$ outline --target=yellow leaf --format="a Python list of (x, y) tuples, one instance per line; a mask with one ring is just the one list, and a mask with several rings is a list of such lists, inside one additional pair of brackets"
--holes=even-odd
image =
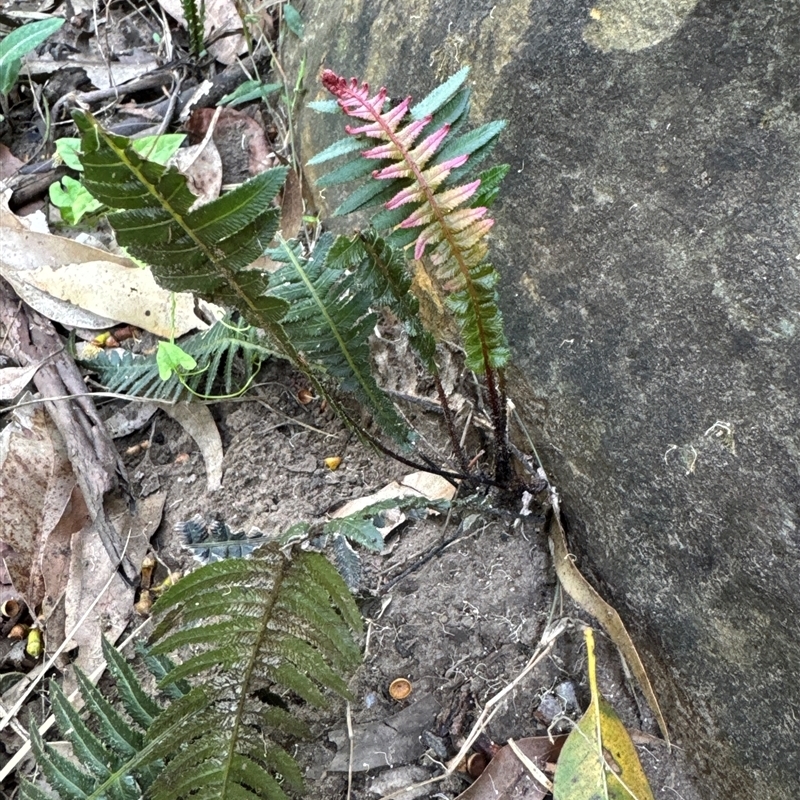
[(37, 659), (42, 655), (43, 649), (43, 643), (41, 629), (33, 628), (28, 632), (28, 636), (26, 646), (26, 652), (32, 657)]
[(562, 750), (558, 761), (553, 790), (554, 800), (653, 800), (653, 795), (628, 732), (611, 705), (601, 696), (597, 688), (596, 678), (593, 633), (591, 629), (586, 629), (589, 677), (592, 701), (585, 714), (570, 734)]

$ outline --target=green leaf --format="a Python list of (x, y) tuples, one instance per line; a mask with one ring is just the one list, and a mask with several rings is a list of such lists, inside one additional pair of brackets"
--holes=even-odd
[(469, 67), (464, 67), (431, 92), (421, 101), (412, 107), (411, 114), (414, 119), (420, 119), (430, 114), (433, 114), (442, 107), (454, 96), (464, 83), (469, 73)]
[[(364, 143), (355, 138), (349, 136), (335, 142), (313, 157), (306, 163), (309, 165), (316, 165), (340, 156), (360, 149), (364, 149)], [(335, 101), (322, 101), (326, 103), (333, 102), (336, 110), (340, 109)], [(308, 104), (312, 107), (317, 108), (312, 104)]]
[(164, 382), (174, 373), (180, 376), (183, 373), (197, 368), (197, 363), (193, 357), (184, 351), (177, 345), (173, 343), (164, 341), (160, 341), (158, 345), (157, 356), (157, 361), (160, 377)]
[[(149, 136), (136, 139), (130, 141), (132, 148), (142, 157), (161, 165), (165, 165), (181, 145), (186, 138), (186, 134), (163, 134), (156, 136)], [(56, 152), (67, 167), (76, 171), (83, 171), (83, 166), (80, 159), (80, 152), (81, 138), (65, 137), (56, 141)]]
[(510, 170), (510, 165), (506, 164), (502, 164), (490, 168), (480, 173), (481, 184), (472, 200), (472, 206), (476, 207), (480, 206), (491, 207), (499, 192), (499, 187), (502, 181)]
[(69, 176), (64, 176), (60, 183), (56, 182), (50, 185), (49, 190), (50, 201), (58, 208), (64, 221), (71, 225), (77, 225), (85, 215), (94, 213), (104, 208), (103, 204), (96, 200), (85, 188), (80, 181), (74, 179)]
[(283, 17), (286, 24), (289, 29), (298, 39), (302, 39), (304, 32), (303, 23), (300, 15), (296, 8), (290, 3), (286, 2), (283, 6)]
[(261, 81), (256, 79), (246, 81), (241, 84), (232, 92), (222, 97), (219, 102), (220, 105), (236, 106), (259, 99), (266, 101), (269, 95), (282, 89), (284, 85), (276, 83), (265, 84)]
[(370, 176), (376, 168), (376, 164), (362, 158), (357, 158), (342, 165), (326, 174), (316, 181), (317, 187), (322, 188)]
[(25, 24), (5, 36), (0, 43), (0, 94), (7, 95), (11, 90), (18, 76), (21, 65), (21, 59), (33, 50), (51, 35), (61, 28), (65, 21), (64, 19), (51, 18)]
[(587, 639), (589, 680), (592, 697), (589, 708), (566, 740), (558, 760), (553, 789), (554, 800), (653, 800), (653, 795), (628, 732), (611, 705), (597, 691), (593, 633), (588, 627), (585, 633)]
[(343, 536), (358, 544), (376, 552), (381, 552), (384, 544), (382, 535), (374, 523), (374, 514), (368, 515), (357, 514), (340, 519), (332, 519), (325, 524), (325, 531), (330, 534)]
[(56, 141), (56, 155), (61, 159), (65, 166), (76, 171), (82, 171), (83, 167), (80, 161), (79, 152), (80, 154), (80, 138), (64, 137)]
[(332, 266), (353, 271), (353, 281), (360, 290), (372, 297), (374, 305), (387, 307), (404, 325), (409, 336), (409, 341), (427, 371), (432, 374), (438, 373), (435, 357), (436, 345), (433, 335), (425, 329), (419, 311), (419, 302), (411, 290), (412, 280), (402, 252), (371, 230), (350, 239), (339, 236), (330, 251), (329, 261)]

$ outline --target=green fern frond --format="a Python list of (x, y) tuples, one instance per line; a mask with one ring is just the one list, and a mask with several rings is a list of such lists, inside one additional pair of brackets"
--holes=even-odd
[(223, 383), (217, 393), (227, 396), (237, 395), (245, 391), (256, 375), (264, 359), (277, 352), (255, 327), (242, 323), (236, 324), (229, 316), (211, 326), (208, 330), (183, 338), (179, 343), (182, 350), (194, 358), (197, 368), (179, 378), (175, 372), (165, 381), (160, 378), (156, 354), (141, 355), (122, 350), (102, 351), (94, 357), (83, 361), (83, 365), (98, 374), (101, 382), (110, 391), (173, 402), (195, 395), (206, 397), (214, 397), (215, 383), (221, 376)]
[[(179, 737), (186, 745), (180, 759), (168, 762), (153, 790), (155, 798), (183, 797), (191, 790), (196, 798), (224, 798), (285, 796), (270, 771), (278, 764), (289, 764), (288, 756), (274, 737), (297, 732), (290, 715), (272, 706), (270, 718), (275, 728), (266, 739), (256, 693), (264, 688), (288, 698), (295, 695), (319, 707), (328, 703), (324, 688), (349, 698), (343, 676), (356, 667), (360, 657), (351, 633), (360, 629), (360, 617), (345, 584), (328, 561), (316, 553), (299, 553), (289, 561), (275, 545), (260, 548), (251, 560), (223, 560), (202, 568), (178, 582), (154, 606), (154, 614), (173, 613), (154, 630), (154, 654), (172, 653), (191, 643), (191, 656), (162, 679), (162, 684), (215, 669), (213, 704), (186, 721)], [(188, 777), (203, 774), (202, 782)]]
[[(265, 251), (278, 229), (279, 212), (273, 201), (286, 176), (286, 168), (271, 169), (255, 177), (220, 198), (196, 209), (184, 175), (138, 156), (127, 139), (105, 132), (90, 115), (75, 111), (74, 118), (82, 134), (83, 183), (93, 196), (111, 208), (122, 209), (107, 215), (119, 241), (132, 255), (150, 265), (159, 285), (175, 291), (190, 291), (211, 301), (236, 310), (252, 325), (265, 330), (278, 352), (306, 375), (312, 387), (361, 438), (369, 439), (329, 389), (325, 366), (327, 357), (317, 360), (316, 344), (305, 340), (310, 352), (302, 353), (281, 323), (289, 304), (270, 289), (270, 273), (248, 268)], [(369, 360), (352, 363), (350, 372), (333, 376), (366, 399), (379, 422), (387, 425), (389, 434), (403, 442), (410, 437), (390, 403), (370, 381)], [(336, 344), (345, 363), (351, 356), (350, 341), (343, 339)], [(365, 317), (356, 328), (345, 332), (360, 340), (365, 334)], [(318, 321), (317, 332), (340, 322), (333, 316)], [(346, 317), (353, 307), (339, 315)], [(346, 299), (345, 293), (334, 299)]]
[(419, 311), (419, 302), (411, 291), (412, 279), (408, 271), (402, 250), (392, 246), (371, 229), (350, 238), (338, 237), (331, 249), (328, 260), (332, 267), (352, 271), (354, 283), (360, 292), (373, 298), (372, 302), (377, 307), (387, 307), (404, 325), (409, 337), (409, 342), (427, 371), (434, 375), (438, 373), (438, 367), (435, 361), (436, 344), (433, 335), (424, 328)]
[[(349, 698), (346, 680), (361, 658), (353, 633), (360, 630), (361, 618), (347, 588), (333, 566), (319, 554), (298, 552), (290, 560), (274, 545), (260, 549), (252, 559), (228, 559), (200, 569), (180, 581), (158, 600), (153, 612), (161, 618), (154, 635), (157, 641), (148, 658), (165, 690), (173, 690), (174, 699), (163, 708), (150, 697), (120, 653), (104, 641), (104, 653), (117, 686), (121, 709), (110, 702), (79, 672), (77, 680), (86, 706), (79, 714), (55, 683), (51, 683), (52, 706), (60, 729), (73, 746), (73, 758), (67, 758), (42, 740), (36, 728), (31, 733), (33, 751), (51, 790), (66, 800), (139, 800), (143, 795), (158, 800), (237, 800), (241, 798), (272, 800), (302, 791), (302, 773), (285, 748), (290, 738), (308, 735), (307, 727), (292, 711), (298, 697), (318, 707), (327, 706), (329, 691)], [(23, 782), (21, 796), (27, 800), (53, 798), (31, 782)], [(189, 644), (192, 650), (184, 663), (172, 661), (166, 653), (184, 653)], [(184, 679), (193, 676), (193, 687)]]
[(411, 433), (395, 409), (392, 402), (376, 383), (370, 368), (369, 337), (376, 325), (377, 315), (372, 309), (372, 298), (369, 293), (357, 291), (350, 273), (328, 257), (334, 237), (326, 232), (318, 241), (310, 258), (304, 259), (289, 243), (269, 253), (274, 259), (285, 262), (285, 266), (273, 273), (270, 294), (290, 306), (281, 323), (288, 337), (309, 363), (323, 366), (326, 373), (334, 377), (342, 390), (353, 395), (367, 407), (383, 430), (399, 443), (408, 444), (411, 440)]
[(160, 166), (138, 155), (128, 139), (108, 133), (88, 114), (76, 110), (73, 117), (82, 135), (83, 183), (94, 197), (115, 211), (108, 218), (116, 233), (118, 242), (133, 255), (151, 266), (155, 278), (163, 287), (176, 291), (192, 291), (222, 305), (237, 308), (252, 325), (266, 329), (280, 342), (282, 332), (275, 326), (286, 310), (286, 305), (275, 297), (266, 297), (268, 274), (246, 268), (261, 255), (279, 228), (279, 211), (272, 203), (286, 176), (286, 167), (265, 171), (223, 196), (195, 209), (196, 198), (189, 190), (185, 177), (174, 168)]

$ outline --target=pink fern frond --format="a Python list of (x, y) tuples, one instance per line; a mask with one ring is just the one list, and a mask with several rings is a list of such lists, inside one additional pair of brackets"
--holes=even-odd
[(421, 202), (425, 197), (424, 189), (415, 184), (402, 190), (391, 199), (384, 204), (387, 209), (392, 210), (408, 203), (415, 202)]
[(327, 69), (322, 72), (322, 82), (326, 89), (336, 97), (342, 110), (349, 116), (364, 119), (373, 119), (381, 114), (387, 99), (386, 90), (383, 86), (373, 98), (369, 97), (369, 84), (365, 82), (359, 86), (357, 79), (353, 78), (349, 81), (331, 70)]
[(469, 160), (469, 153), (463, 153), (429, 166), (432, 159), (447, 139), (452, 127), (446, 122), (415, 145), (418, 138), (431, 122), (431, 115), (415, 120), (409, 118), (410, 96), (384, 112), (387, 98), (385, 88), (372, 96), (368, 84), (345, 79), (326, 69), (322, 82), (336, 98), (346, 115), (364, 121), (362, 125), (345, 127), (349, 134), (380, 140), (379, 144), (364, 150), (361, 155), (366, 158), (393, 162), (372, 172), (372, 177), (379, 180), (402, 180), (411, 182), (383, 204), (387, 210), (394, 210), (405, 205), (414, 205), (413, 210), (396, 227), (404, 229), (422, 229), (414, 241), (414, 259), (421, 259), (428, 248), (430, 261), (445, 272), (460, 272), (464, 281), (469, 280), (468, 273), (486, 255), (487, 249), (483, 240), (493, 223), (485, 207), (463, 208), (482, 183), (479, 179), (439, 191), (453, 171), (463, 166)]

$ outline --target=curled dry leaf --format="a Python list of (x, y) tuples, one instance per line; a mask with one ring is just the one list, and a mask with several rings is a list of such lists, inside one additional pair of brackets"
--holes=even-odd
[(0, 401), (8, 401), (13, 399), (23, 391), (41, 365), (42, 364), (38, 363), (25, 367), (8, 367), (0, 369)]
[(219, 197), (222, 186), (222, 160), (212, 134), (213, 127), (200, 143), (189, 147), (180, 149), (174, 153), (169, 162), (169, 166), (174, 166), (187, 177), (188, 186), (197, 199), (193, 205), (192, 210)]
[[(500, 749), (475, 782), (464, 792), (456, 800), (527, 800), (543, 800), (548, 794), (547, 789), (533, 778), (528, 770), (510, 746), (506, 745)], [(563, 736), (554, 737), (552, 741), (546, 736), (520, 739), (516, 741), (516, 747), (543, 772), (547, 763), (555, 761), (567, 737)]]
[(263, 126), (247, 114), (227, 107), (222, 109), (200, 108), (194, 110), (185, 126), (195, 142), (204, 138), (214, 118), (218, 114), (212, 135), (222, 158), (223, 172), (223, 179), (225, 183), (239, 182), (277, 165), (277, 160), (267, 140)]
[[(24, 406), (15, 411), (10, 422), (0, 434), (0, 535), (7, 548), (4, 554), (5, 565), (16, 590), (24, 597), (29, 607), (34, 611), (47, 594), (54, 598), (59, 596), (67, 581), (62, 555), (68, 553), (71, 534), (81, 529), (89, 522), (85, 507), (73, 497), (76, 482), (62, 437), (42, 406)], [(45, 578), (43, 567), (47, 569), (49, 576)]]

